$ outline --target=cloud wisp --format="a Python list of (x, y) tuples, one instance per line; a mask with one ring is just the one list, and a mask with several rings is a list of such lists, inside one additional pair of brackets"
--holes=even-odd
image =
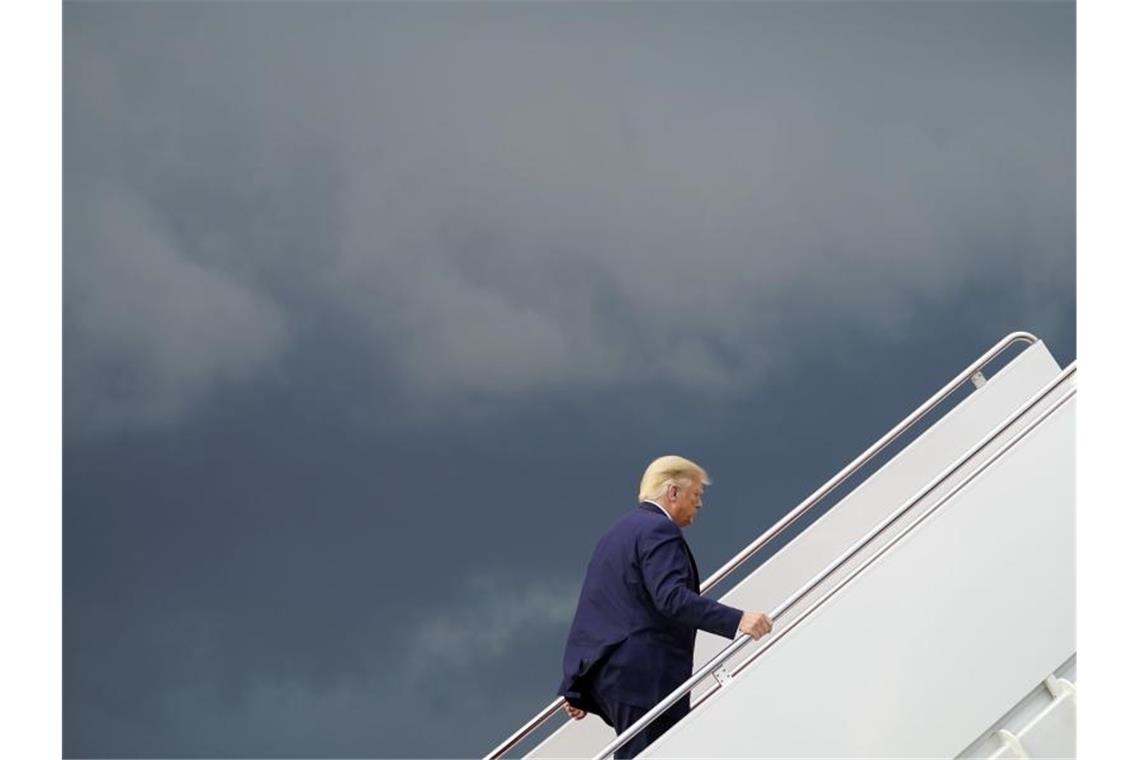
[(73, 224), (82, 230), (82, 240), (72, 240), (65, 269), (66, 361), (65, 373), (68, 425), (84, 434), (114, 432), (124, 428), (166, 426), (195, 412), (217, 386), (244, 381), (258, 375), (280, 357), (287, 344), (287, 321), (281, 309), (267, 297), (181, 253), (175, 240), (164, 231), (142, 201), (113, 187), (80, 194), (69, 210)]
[(578, 598), (578, 584), (570, 582), (543, 582), (536, 579), (522, 580), (516, 577), (483, 574), (470, 578), (462, 584), (463, 591), (455, 604), (437, 610), (411, 628), (404, 659), (414, 674), (441, 669), (449, 673), (456, 668), (485, 665), (506, 655), (528, 638), (548, 635), (568, 629)]

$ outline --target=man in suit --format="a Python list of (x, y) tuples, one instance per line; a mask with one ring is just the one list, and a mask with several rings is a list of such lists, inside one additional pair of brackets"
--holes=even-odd
[[(771, 631), (771, 621), (765, 613), (741, 611), (699, 595), (698, 569), (680, 529), (691, 525), (702, 505), (703, 488), (711, 483), (704, 468), (680, 456), (664, 456), (650, 463), (641, 481), (638, 507), (621, 517), (599, 541), (589, 564), (564, 653), (564, 677), (558, 693), (567, 699), (566, 712), (578, 720), (588, 712), (596, 713), (620, 735), (692, 674), (696, 629), (700, 629), (732, 639), (739, 630), (757, 638)], [(615, 752), (614, 758), (633, 758), (688, 712), (690, 703), (687, 695)]]

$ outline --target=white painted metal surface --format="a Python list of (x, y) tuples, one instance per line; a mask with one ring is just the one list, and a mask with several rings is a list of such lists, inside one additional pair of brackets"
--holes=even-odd
[[(748, 609), (772, 609), (869, 529), (986, 433), (1059, 372), (1059, 367), (1041, 342), (1029, 348), (985, 383), (803, 533), (721, 598), (724, 602)], [(529, 757), (567, 757), (591, 755), (613, 738), (613, 731), (593, 715), (584, 721), (566, 724), (530, 753)], [(696, 663), (705, 662), (725, 645), (727, 640), (702, 633), (698, 635)], [(950, 754), (959, 751), (976, 733), (958, 745)], [(818, 595), (803, 601), (803, 607), (811, 603)], [(701, 694), (705, 687), (694, 692), (694, 698)]]
[[(1073, 512), (1075, 400), (1070, 402), (897, 546), (883, 560), (843, 590), (748, 669), (702, 704), (683, 722), (650, 747), (645, 757), (953, 757), (1075, 652)], [(1045, 743), (1063, 741), (1065, 702), (1018, 740), (1027, 751), (1031, 735)]]

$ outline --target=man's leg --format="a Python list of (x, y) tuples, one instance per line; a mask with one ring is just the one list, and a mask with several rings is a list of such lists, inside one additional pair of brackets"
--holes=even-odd
[[(688, 710), (687, 698), (679, 716), (676, 706), (665, 714), (660, 716), (616, 750), (613, 756), (615, 760), (624, 760), (635, 757), (680, 720)], [(647, 708), (631, 705), (614, 700), (603, 690), (598, 690), (592, 682), (589, 687), (594, 701), (604, 712), (608, 723), (615, 729), (616, 735), (620, 735), (648, 712)]]
[[(667, 715), (662, 715), (657, 718), (648, 726), (636, 734), (613, 754), (614, 760), (623, 760), (636, 757), (678, 721)], [(649, 711), (645, 708), (619, 703), (612, 703), (607, 706), (607, 711), (615, 718), (614, 725), (615, 730), (618, 735), (622, 733)]]

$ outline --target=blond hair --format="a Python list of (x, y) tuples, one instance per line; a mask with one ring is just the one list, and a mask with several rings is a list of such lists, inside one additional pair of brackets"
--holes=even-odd
[(711, 485), (707, 472), (694, 462), (676, 455), (666, 455), (652, 461), (643, 475), (639, 490), (639, 501), (654, 500), (662, 498), (669, 487), (673, 485), (684, 488), (691, 486), (696, 479), (706, 486)]

